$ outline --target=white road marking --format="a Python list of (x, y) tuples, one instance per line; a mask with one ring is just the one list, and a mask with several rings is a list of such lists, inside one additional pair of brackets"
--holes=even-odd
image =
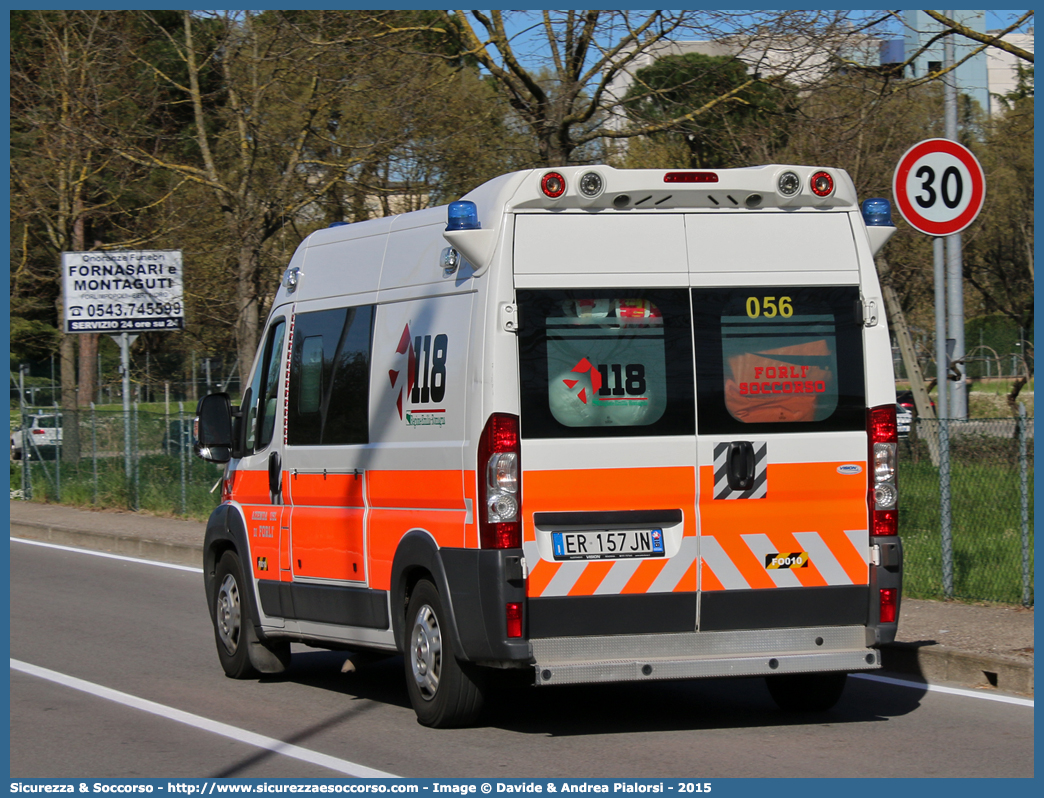
[(197, 573), (202, 573), (204, 569), (201, 568), (138, 558), (87, 549), (66, 546), (34, 540), (11, 537), (10, 541), (65, 551), (136, 563), (144, 564)]
[(105, 687), (51, 670), (33, 665), (11, 658), (9, 664), (12, 669), (136, 709), (222, 736), (312, 764), (318, 765), (346, 775), (361, 778), (400, 778), (392, 774), (377, 770), (268, 737)]
[(943, 693), (1029, 707), (1034, 707), (1034, 700), (1017, 697), (932, 684), (910, 680), (894, 678), (863, 673), (852, 674), (853, 678), (863, 679), (892, 685)]

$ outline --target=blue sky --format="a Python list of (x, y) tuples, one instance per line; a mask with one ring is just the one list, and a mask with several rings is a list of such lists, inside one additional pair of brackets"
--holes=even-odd
[[(532, 9), (524, 16), (520, 13), (506, 14), (508, 31), (512, 38), (512, 43), (520, 59), (527, 62), (529, 57), (538, 57), (542, 54), (546, 54), (546, 42), (540, 23), (540, 9)], [(1004, 29), (1024, 14), (1026, 10), (986, 10), (986, 30)], [(887, 37), (891, 34), (900, 39), (903, 35), (902, 25), (895, 20), (885, 28), (879, 30), (879, 34)], [(879, 9), (868, 9), (859, 13), (870, 19), (881, 15), (883, 11)], [(1034, 25), (1032, 17), (1027, 25), (1023, 24), (1023, 32)], [(742, 9), (728, 10), (738, 15), (743, 13)], [(561, 10), (567, 9), (565, 5), (552, 7)], [(758, 9), (762, 12), (771, 12), (771, 9)], [(477, 33), (481, 27), (474, 22)], [(522, 33), (527, 29), (531, 29), (528, 35)], [(633, 9), (635, 14), (642, 13), (637, 9)], [(830, 7), (824, 5), (824, 10)]]

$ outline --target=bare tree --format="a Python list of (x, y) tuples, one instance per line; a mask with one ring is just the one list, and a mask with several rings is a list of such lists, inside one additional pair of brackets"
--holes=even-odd
[[(578, 10), (540, 12), (536, 18), (529, 12), (439, 12), (439, 23), (459, 49), (484, 67), (536, 142), (537, 162), (546, 165), (560, 165), (591, 158), (584, 146), (607, 140), (632, 138), (670, 129), (733, 101), (757, 83), (808, 82), (820, 77), (832, 53), (864, 35), (851, 25), (847, 12), (811, 12), (733, 13), (718, 11), (649, 12)], [(635, 72), (657, 55), (669, 53), (672, 41), (699, 39), (753, 65), (751, 78), (696, 107), (642, 124), (614, 124), (610, 119), (626, 120), (620, 106)], [(632, 91), (627, 102), (643, 102), (658, 91), (673, 91), (678, 87), (648, 86), (645, 93)], [(531, 52), (547, 54), (538, 62), (527, 64)]]
[(156, 65), (144, 50), (134, 52), (140, 62), (151, 66), (157, 81), (192, 109), (192, 152), (178, 156), (165, 141), (155, 146), (128, 144), (114, 128), (105, 142), (122, 157), (137, 164), (165, 170), (200, 186), (224, 219), (227, 251), (234, 271), (235, 333), (240, 374), (249, 371), (258, 338), (262, 306), (270, 287), (263, 279), (266, 244), (289, 224), (317, 227), (327, 221), (325, 213), (344, 204), (333, 201), (353, 174), (382, 159), (410, 134), (375, 111), (380, 107), (407, 107), (425, 87), (421, 79), (411, 82), (404, 93), (393, 51), (373, 46), (375, 39), (411, 33), (392, 25), (380, 25), (380, 16), (354, 12), (216, 12), (198, 15), (186, 10), (177, 36), (156, 24), (156, 35), (165, 37), (178, 56), (177, 64), (164, 68)]
[(926, 14), (959, 36), (1002, 50), (1020, 59), (1030, 63), (1034, 63), (1034, 54), (1009, 42), (1003, 40), (1003, 36), (1018, 29), (1034, 17), (1034, 10), (1027, 11), (1014, 22), (997, 34), (984, 34), (974, 30), (945, 15), (938, 11), (926, 10)]

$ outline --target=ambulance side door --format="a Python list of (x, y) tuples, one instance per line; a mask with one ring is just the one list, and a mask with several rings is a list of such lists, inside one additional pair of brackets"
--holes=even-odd
[(282, 463), (283, 399), (286, 352), (289, 325), (287, 315), (281, 313), (271, 320), (264, 335), (250, 383), (243, 396), (241, 430), (245, 453), (236, 465), (232, 475), (233, 485), (232, 496), (242, 507), (250, 545), (251, 571), (257, 579), (278, 579), (282, 540), (288, 509), (284, 504)]
[[(366, 583), (364, 538), (365, 490), (369, 476), (368, 421), (369, 376), (374, 305), (337, 299), (298, 305), (295, 315), (286, 408), (287, 422), (285, 460), (288, 500), (292, 505), (289, 560), (280, 564), (292, 574), (294, 582), (310, 582), (314, 584)], [(331, 615), (322, 609), (307, 609), (307, 601), (294, 609), (316, 620), (349, 622), (350, 618)], [(297, 590), (298, 604), (304, 594)]]

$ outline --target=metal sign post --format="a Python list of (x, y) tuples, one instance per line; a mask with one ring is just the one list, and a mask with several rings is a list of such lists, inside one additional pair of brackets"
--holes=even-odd
[(122, 383), (124, 426), (125, 470), (128, 481), (132, 478), (131, 438), (130, 415), (130, 366), (129, 349), (138, 336), (125, 333), (110, 336), (120, 348), (121, 356), (120, 370), (122, 377)]
[[(967, 147), (947, 139), (929, 139), (914, 145), (900, 159), (893, 177), (893, 195), (898, 209), (906, 221), (917, 230), (933, 236), (938, 402), (942, 577), (945, 596), (953, 596), (953, 569), (951, 519), (949, 436), (949, 419), (954, 414), (948, 394), (951, 353), (946, 333), (946, 262), (944, 237), (958, 234), (975, 220), (983, 205), (985, 193), (985, 178), (981, 165)], [(960, 285), (954, 286), (954, 278), (951, 273), (950, 292), (960, 291)], [(951, 327), (964, 324), (961, 318), (951, 321)]]

